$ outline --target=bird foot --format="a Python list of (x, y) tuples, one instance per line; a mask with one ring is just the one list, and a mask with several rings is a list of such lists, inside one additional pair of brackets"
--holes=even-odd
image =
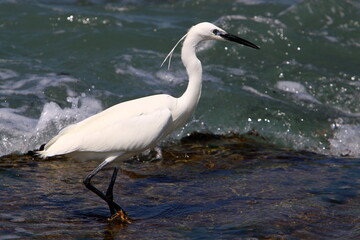
[(128, 224), (133, 222), (129, 217), (125, 211), (121, 210), (118, 211), (118, 212), (113, 215), (109, 218), (108, 217), (108, 221), (112, 222), (113, 223), (115, 222)]

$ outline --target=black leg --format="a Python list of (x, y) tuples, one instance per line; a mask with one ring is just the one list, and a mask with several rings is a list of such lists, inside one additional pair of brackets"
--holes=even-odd
[(117, 175), (119, 169), (116, 167), (115, 166), (112, 177), (110, 182), (106, 193), (106, 197), (111, 200), (113, 200), (113, 189), (114, 185)]
[(112, 194), (114, 184), (116, 179), (118, 169), (116, 167), (115, 169), (110, 183), (107, 192), (105, 196), (100, 190), (99, 190), (91, 184), (91, 179), (108, 163), (104, 161), (103, 163), (102, 163), (88, 175), (85, 177), (84, 182), (85, 186), (90, 190), (96, 194), (106, 202), (109, 206), (110, 211), (112, 215), (113, 215), (119, 211), (124, 212), (122, 208), (117, 204), (113, 201), (113, 192)]
[[(116, 167), (115, 166), (112, 177), (107, 190), (106, 193), (106, 195), (107, 199), (108, 199), (114, 203), (116, 203), (113, 200), (113, 190), (114, 184), (116, 180), (117, 174), (119, 169)], [(115, 209), (111, 206), (109, 204), (109, 208), (112, 215), (113, 215), (120, 210), (119, 209)]]

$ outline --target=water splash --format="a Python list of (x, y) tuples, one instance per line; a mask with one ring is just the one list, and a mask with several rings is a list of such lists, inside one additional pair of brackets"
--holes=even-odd
[(335, 128), (334, 136), (330, 139), (329, 138), (330, 146), (330, 152), (332, 155), (339, 156), (360, 156), (360, 134), (359, 136), (360, 129), (360, 125), (357, 125), (346, 124), (342, 125), (337, 125)]
[(38, 148), (41, 144), (45, 143), (60, 130), (71, 123), (77, 122), (102, 110), (102, 106), (99, 100), (88, 97), (68, 97), (68, 101), (71, 102), (71, 107), (62, 108), (57, 104), (53, 102), (47, 103), (44, 106), (39, 120), (23, 116), (17, 113), (20, 110), (12, 109), (0, 109), (0, 119), (2, 120), (0, 124), (0, 137), (2, 140), (0, 146), (0, 155), (4, 155), (16, 152), (26, 152)]

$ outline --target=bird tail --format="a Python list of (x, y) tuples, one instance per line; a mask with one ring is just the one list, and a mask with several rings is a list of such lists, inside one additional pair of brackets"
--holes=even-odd
[(45, 149), (45, 145), (47, 144), (43, 144), (38, 148), (40, 149), (36, 149), (34, 150), (28, 151), (27, 155), (34, 156), (32, 157), (37, 157), (46, 158), (47, 156)]

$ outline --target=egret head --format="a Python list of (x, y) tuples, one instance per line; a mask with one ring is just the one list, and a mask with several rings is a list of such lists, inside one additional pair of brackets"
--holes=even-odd
[(165, 63), (168, 58), (169, 60), (168, 68), (170, 68), (171, 59), (174, 51), (178, 44), (182, 41), (188, 42), (188, 44), (194, 47), (202, 41), (207, 40), (213, 40), (230, 41), (234, 42), (250, 47), (257, 49), (261, 49), (258, 46), (246, 40), (231, 34), (209, 22), (202, 22), (190, 28), (187, 34), (184, 35), (175, 45), (166, 57), (162, 63), (161, 66)]
[(230, 41), (234, 42), (250, 47), (257, 49), (261, 49), (258, 46), (246, 40), (231, 34), (209, 22), (203, 22), (193, 26), (189, 31), (187, 36), (192, 35), (196, 36), (196, 35), (202, 40), (213, 40)]

